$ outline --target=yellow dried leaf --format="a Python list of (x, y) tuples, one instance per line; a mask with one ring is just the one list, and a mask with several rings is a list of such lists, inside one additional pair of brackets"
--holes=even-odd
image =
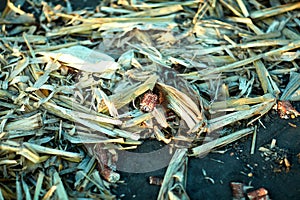
[(89, 49), (89, 48), (83, 46), (77, 45), (79, 46), (74, 46), (67, 48), (65, 48), (50, 52), (40, 52), (38, 53), (47, 56), (64, 63), (69, 66), (82, 71), (91, 72), (101, 73), (111, 71), (113, 71), (119, 68), (119, 64), (115, 62), (113, 58), (106, 54), (98, 52), (99, 51)]

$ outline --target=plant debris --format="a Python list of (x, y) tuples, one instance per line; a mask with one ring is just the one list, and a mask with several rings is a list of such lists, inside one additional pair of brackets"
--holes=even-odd
[[(231, 182), (230, 184), (232, 191), (232, 195), (234, 200), (245, 200), (247, 194), (248, 199), (251, 200), (270, 200), (270, 198), (266, 189), (262, 187), (258, 189), (254, 190), (252, 188), (254, 187), (250, 186), (246, 186), (242, 183), (238, 182)], [(248, 190), (253, 190), (248, 192), (247, 192)]]
[(149, 184), (154, 185), (158, 185), (158, 186), (162, 185), (163, 181), (163, 179), (159, 177), (151, 176), (149, 178)]
[(245, 195), (244, 184), (239, 182), (231, 182), (230, 184), (232, 191), (232, 195), (234, 200), (238, 200), (245, 199)]
[(289, 101), (278, 101), (277, 105), (275, 107), (276, 111), (277, 110), (280, 117), (280, 118), (287, 119), (291, 118), (293, 119), (299, 116), (300, 116), (300, 113), (293, 107)]
[(264, 146), (259, 148), (260, 153), (261, 151), (261, 156), (266, 160), (264, 161), (270, 162), (272, 168), (274, 172), (279, 173), (283, 171), (288, 172), (290, 171), (291, 165), (290, 160), (289, 162), (290, 153), (287, 149), (283, 148), (281, 148), (275, 145), (276, 141), (276, 140), (273, 139), (271, 144), (268, 144)]
[(268, 191), (264, 188), (260, 188), (254, 191), (250, 192), (247, 193), (247, 197), (251, 200), (270, 200), (270, 198), (268, 194)]
[[(300, 101), (299, 49), (300, 45), (298, 11), (300, 3), (296, 1), (259, 2), (238, 0), (204, 1), (113, 1), (101, 1), (97, 7), (73, 11), (71, 2), (65, 0), (65, 5), (54, 5), (49, 1), (34, 0), (20, 1), (8, 0), (0, 19), (0, 156), (0, 199), (53, 199), (85, 198), (102, 199), (117, 199), (111, 190), (122, 180), (117, 170), (118, 151), (134, 150), (146, 140), (156, 139), (165, 143), (173, 155), (162, 183), (158, 199), (190, 199), (185, 189), (188, 156), (199, 156), (253, 133), (257, 134), (253, 125), (276, 105), (281, 117), (298, 117), (299, 113), (288, 101)], [(276, 148), (261, 147), (262, 154), (268, 158), (273, 159)], [(279, 159), (286, 169), (290, 168), (289, 159), (283, 154)], [(252, 192), (247, 198), (259, 199), (257, 191), (253, 198)], [(223, 135), (220, 130), (229, 127)], [(149, 180), (159, 185), (161, 181)]]

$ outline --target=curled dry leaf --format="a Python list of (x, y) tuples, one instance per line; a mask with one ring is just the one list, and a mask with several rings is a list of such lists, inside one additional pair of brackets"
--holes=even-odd
[(78, 46), (74, 46), (67, 48), (65, 48), (50, 52), (38, 52), (39, 54), (50, 57), (61, 62), (66, 63), (64, 64), (68, 66), (82, 71), (89, 72), (103, 73), (106, 72), (114, 71), (119, 68), (119, 64), (118, 63), (114, 61), (114, 59), (106, 54), (93, 50), (83, 46), (77, 45)]
[[(8, 1), (5, 9), (2, 14), (2, 16), (0, 20), (0, 24), (34, 24), (36, 20), (35, 19), (33, 14), (29, 13), (27, 13), (14, 5), (12, 2)], [(1, 2), (4, 3), (4, 1)]]
[(166, 96), (169, 102), (169, 105), (173, 111), (174, 110), (186, 123), (190, 130), (198, 123), (199, 123), (202, 118), (202, 115), (197, 105), (189, 96), (175, 88), (171, 86), (162, 83), (158, 83), (158, 84), (167, 95)]

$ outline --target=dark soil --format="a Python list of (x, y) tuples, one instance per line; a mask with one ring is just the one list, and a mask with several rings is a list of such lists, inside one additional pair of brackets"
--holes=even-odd
[[(270, 198), (274, 200), (281, 200), (286, 199), (293, 200), (299, 199), (300, 191), (300, 164), (297, 155), (300, 151), (300, 133), (299, 129), (300, 123), (300, 119), (286, 120), (280, 119), (276, 112), (265, 117), (262, 121), (266, 128), (259, 126), (257, 134), (255, 153), (251, 156), (250, 151), (252, 136), (241, 140), (218, 150), (226, 150), (225, 154), (215, 153), (211, 153), (202, 158), (189, 158), (187, 185), (187, 192), (192, 200), (203, 199), (207, 200), (224, 199), (232, 199), (232, 194), (230, 186), (230, 182), (241, 182), (256, 189), (263, 187), (269, 191)], [(154, 176), (163, 177), (166, 168), (160, 170), (141, 174), (120, 172), (125, 184), (120, 184), (117, 190), (119, 196), (126, 195), (122, 199), (148, 199), (146, 200), (156, 199), (160, 188), (157, 186), (148, 184), (148, 176)], [(281, 149), (287, 151), (287, 157), (291, 165), (289, 171), (281, 165), (271, 160), (265, 161), (258, 148), (262, 146), (266, 146), (271, 143), (272, 139), (277, 139), (276, 146)], [(206, 171), (207, 177), (210, 177), (213, 182), (205, 178), (202, 172), (202, 169)], [(292, 127), (288, 123), (296, 124), (297, 128)], [(296, 107), (299, 111), (300, 105), (299, 102)], [(248, 176), (252, 173), (252, 177)]]

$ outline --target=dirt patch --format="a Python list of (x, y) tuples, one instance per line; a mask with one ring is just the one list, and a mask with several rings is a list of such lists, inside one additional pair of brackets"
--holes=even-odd
[[(232, 194), (230, 186), (230, 182), (241, 182), (256, 189), (263, 187), (267, 189), (271, 198), (275, 200), (288, 199), (298, 199), (300, 194), (300, 164), (297, 155), (300, 151), (300, 136), (299, 131), (300, 119), (284, 120), (278, 117), (277, 113), (274, 112), (263, 118), (262, 122), (265, 127), (259, 126), (257, 134), (255, 153), (251, 156), (250, 151), (252, 139), (252, 135), (228, 146), (217, 150), (226, 152), (222, 154), (218, 153), (211, 153), (202, 158), (190, 158), (188, 166), (187, 191), (191, 199), (204, 199), (208, 200), (219, 199), (232, 199)], [(166, 168), (160, 170), (142, 174), (128, 173), (124, 173), (120, 172), (124, 183), (119, 185), (116, 191), (121, 199), (156, 199), (159, 191), (159, 186), (150, 185), (148, 180), (149, 176), (154, 176), (163, 177)], [(291, 164), (289, 171), (285, 170), (281, 165), (271, 160), (266, 160), (258, 149), (263, 146), (270, 144), (272, 139), (276, 139), (276, 147), (286, 150), (288, 159)], [(300, 106), (299, 102), (296, 106), (298, 110)], [(292, 127), (289, 123), (296, 125), (297, 127)], [(202, 174), (204, 169), (206, 177)], [(146, 149), (151, 148), (147, 145)]]

